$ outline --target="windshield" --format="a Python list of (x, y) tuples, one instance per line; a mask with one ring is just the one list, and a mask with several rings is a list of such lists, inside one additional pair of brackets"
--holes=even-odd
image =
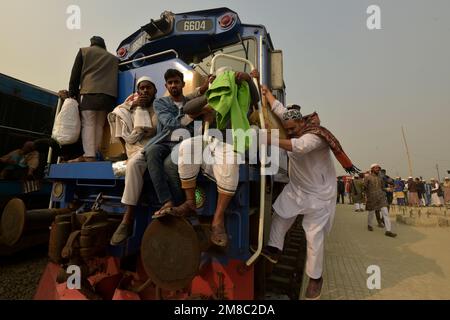
[[(195, 70), (201, 74), (206, 75), (210, 74), (211, 61), (215, 54), (223, 53), (246, 59), (250, 61), (255, 67), (258, 65), (256, 59), (256, 43), (254, 39), (247, 39), (240, 43), (236, 44), (217, 50), (211, 55), (205, 58), (200, 62), (195, 62), (196, 59), (194, 57)], [(235, 61), (225, 57), (222, 57), (217, 60), (216, 65), (216, 69), (225, 66), (229, 66), (235, 71), (250, 72), (248, 65), (242, 62)]]

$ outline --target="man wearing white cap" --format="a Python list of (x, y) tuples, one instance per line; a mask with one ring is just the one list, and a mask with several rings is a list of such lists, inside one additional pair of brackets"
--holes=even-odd
[(413, 177), (409, 177), (408, 180), (408, 202), (410, 206), (419, 206), (420, 204), (419, 198), (418, 195), (417, 184), (414, 180)]
[(273, 205), (274, 212), (268, 245), (264, 248), (261, 254), (272, 263), (277, 263), (284, 244), (285, 235), (295, 221), (298, 215), (303, 215), (302, 224), (306, 234), (307, 246), (306, 273), (310, 279), (305, 294), (306, 299), (315, 300), (320, 298), (323, 281), (322, 275), (323, 271), (324, 248), (325, 236), (331, 229), (335, 213), (337, 192), (336, 173), (330, 150), (348, 173), (354, 173), (358, 171), (344, 152), (338, 140), (325, 128), (320, 126), (320, 121), (316, 113), (309, 116), (302, 116), (299, 105), (293, 105), (286, 108), (273, 95), (267, 87), (263, 86), (262, 91), (275, 114), (283, 120), (283, 125), (290, 139), (280, 139), (273, 142), (268, 134), (268, 142), (288, 151), (289, 160), (289, 181)]
[(450, 203), (450, 179), (449, 177), (445, 177), (444, 184), (443, 183), (444, 195), (444, 202), (445, 204)]
[(439, 182), (436, 178), (432, 178), (431, 181), (431, 191), (432, 205), (434, 206), (438, 206), (440, 207), (444, 205), (444, 203), (443, 192)]
[(375, 215), (375, 210), (380, 210), (384, 219), (385, 228), (386, 230), (385, 235), (391, 237), (396, 237), (395, 233), (391, 232), (391, 223), (389, 217), (387, 200), (386, 195), (383, 189), (384, 188), (384, 184), (382, 180), (379, 176), (379, 173), (381, 169), (380, 165), (376, 164), (372, 164), (370, 174), (364, 178), (364, 188), (367, 200), (366, 205), (366, 210), (369, 211), (368, 216), (368, 230), (373, 232), (373, 222)]
[(133, 228), (134, 210), (138, 202), (144, 182), (143, 176), (147, 167), (146, 161), (142, 151), (148, 140), (156, 134), (156, 128), (157, 118), (153, 108), (153, 102), (155, 99), (157, 91), (154, 83), (150, 77), (145, 76), (138, 79), (136, 86), (137, 92), (129, 96), (124, 103), (115, 108), (108, 116), (110, 127), (112, 142), (119, 140), (124, 147), (128, 158), (126, 167), (125, 178), (125, 186), (121, 202), (126, 205), (127, 209), (122, 221), (111, 240), (111, 245), (118, 245), (131, 236)]

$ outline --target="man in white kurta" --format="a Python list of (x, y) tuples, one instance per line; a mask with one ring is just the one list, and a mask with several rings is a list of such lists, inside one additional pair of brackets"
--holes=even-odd
[[(305, 134), (297, 139), (295, 128), (286, 127), (285, 121), (285, 128), (291, 140), (279, 141), (279, 147), (288, 150), (289, 161), (289, 174), (290, 180), (273, 205), (274, 213), (268, 245), (263, 252), (263, 255), (273, 262), (277, 262), (277, 255), (282, 252), (285, 235), (295, 221), (298, 215), (303, 215), (303, 227), (305, 231), (307, 242), (307, 252), (306, 273), (311, 280), (307, 290), (307, 298), (318, 299), (320, 295), (322, 281), (324, 246), (325, 233), (330, 231), (335, 213), (337, 188), (336, 181), (336, 174), (328, 143), (320, 137), (314, 134)], [(263, 91), (273, 110), (282, 120), (287, 109), (276, 99), (272, 95), (264, 86)], [(270, 143), (275, 145), (274, 141)]]
[(125, 187), (121, 201), (127, 208), (122, 222), (114, 234), (111, 240), (111, 245), (117, 245), (123, 242), (133, 233), (134, 210), (138, 202), (143, 187), (144, 181), (143, 176), (147, 167), (145, 158), (142, 154), (143, 148), (150, 138), (156, 134), (156, 127), (157, 119), (152, 104), (156, 95), (156, 87), (151, 78), (145, 76), (138, 79), (136, 86), (138, 92), (129, 96), (123, 104), (118, 106), (108, 115), (108, 119), (110, 126), (112, 141), (118, 140), (122, 142), (128, 158), (126, 166), (125, 179)]

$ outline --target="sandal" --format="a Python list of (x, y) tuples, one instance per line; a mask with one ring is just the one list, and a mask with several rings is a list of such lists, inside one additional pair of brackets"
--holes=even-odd
[(161, 211), (157, 218), (163, 217), (164, 216), (169, 215), (177, 217), (183, 217), (185, 218), (190, 217), (198, 215), (197, 214), (196, 210), (191, 207), (186, 201), (185, 203), (184, 203), (177, 207), (172, 207), (166, 208), (162, 210)]
[(211, 226), (211, 236), (210, 238), (212, 243), (220, 247), (227, 247), (228, 237), (224, 226)]
[(163, 206), (157, 211), (152, 215), (152, 219), (158, 219), (167, 215), (167, 214), (166, 210), (172, 207), (170, 205), (166, 205), (164, 206)]
[(96, 158), (94, 157), (87, 157), (82, 156), (78, 157), (78, 158), (67, 161), (67, 163), (72, 163), (89, 162), (96, 162)]

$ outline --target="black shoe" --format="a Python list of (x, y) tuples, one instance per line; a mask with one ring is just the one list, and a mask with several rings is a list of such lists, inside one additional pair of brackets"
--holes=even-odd
[(282, 252), (277, 248), (270, 246), (265, 246), (262, 250), (261, 255), (263, 256), (272, 263), (274, 264), (278, 263), (278, 260)]
[(394, 238), (398, 235), (397, 234), (390, 231), (386, 231), (385, 234), (386, 236)]
[(380, 228), (384, 228), (386, 226), (382, 223), (378, 223), (378, 227)]
[(372, 226), (368, 226), (368, 231), (373, 231), (373, 227)]
[(110, 243), (112, 246), (116, 246), (121, 244), (127, 240), (133, 233), (133, 225), (132, 223), (128, 224), (126, 224), (122, 222), (118, 227), (114, 233), (111, 239)]

